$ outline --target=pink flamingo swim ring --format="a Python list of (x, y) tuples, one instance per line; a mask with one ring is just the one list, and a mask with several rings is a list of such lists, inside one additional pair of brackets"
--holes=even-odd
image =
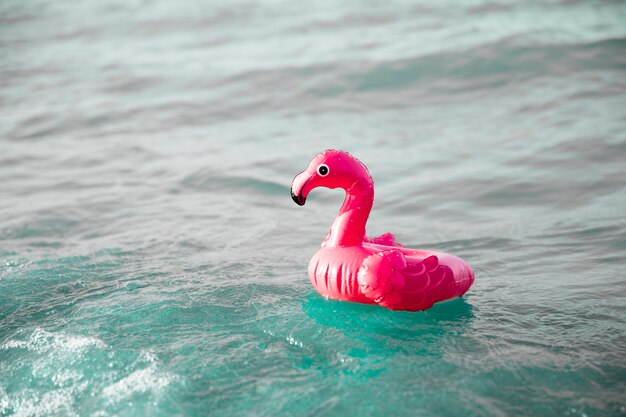
[(304, 205), (308, 195), (315, 187), (342, 188), (346, 191), (346, 198), (334, 222), (319, 251), (312, 257), (308, 269), (309, 276), (314, 287), (324, 297), (340, 300), (379, 305), (394, 310), (418, 311), (427, 309), (437, 302), (461, 296), (469, 289), (474, 280), (473, 271), (466, 262), (450, 254), (405, 248), (396, 242), (391, 232), (370, 240), (365, 234), (366, 223), (373, 204), (374, 194), (373, 182), (366, 167), (352, 155), (340, 150), (327, 150), (313, 158), (306, 170), (300, 173), (294, 178), (291, 189), (292, 198), (299, 205)]

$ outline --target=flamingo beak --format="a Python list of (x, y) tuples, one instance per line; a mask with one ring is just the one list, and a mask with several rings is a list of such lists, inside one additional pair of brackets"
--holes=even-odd
[(291, 192), (291, 196), (294, 202), (302, 207), (305, 204), (307, 195), (310, 190), (306, 189), (307, 183), (309, 182), (310, 178), (309, 174), (305, 171), (304, 171), (295, 177), (292, 183)]
[(291, 195), (291, 196), (294, 202), (299, 205), (302, 206), (305, 204), (306, 200), (306, 198), (301, 195), (295, 195), (292, 188)]

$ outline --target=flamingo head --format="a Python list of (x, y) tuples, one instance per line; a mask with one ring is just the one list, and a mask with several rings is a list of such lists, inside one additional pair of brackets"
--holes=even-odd
[(306, 170), (298, 174), (294, 179), (292, 183), (291, 192), (292, 199), (299, 205), (304, 205), (309, 192), (316, 187), (338, 188), (339, 187), (348, 190), (356, 184), (364, 184), (371, 185), (372, 181), (367, 168), (358, 160), (347, 152), (339, 150), (328, 150), (315, 156), (309, 164)]

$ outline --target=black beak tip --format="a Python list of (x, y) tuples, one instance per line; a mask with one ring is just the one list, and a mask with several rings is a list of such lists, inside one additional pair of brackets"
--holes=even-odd
[(302, 206), (305, 204), (306, 198), (303, 197), (299, 195), (294, 194), (292, 189), (291, 191), (291, 196), (294, 202), (300, 206)]

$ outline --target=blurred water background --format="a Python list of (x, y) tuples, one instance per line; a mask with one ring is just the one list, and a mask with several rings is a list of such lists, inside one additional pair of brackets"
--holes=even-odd
[[(439, 1), (281, 1), (1, 0), (0, 13), (0, 416), (626, 416), (626, 4), (622, 1), (443, 0)], [(341, 147), (367, 164), (378, 188), (367, 234), (394, 232), (404, 245), (451, 252), (466, 259), (476, 270), (476, 283), (465, 297), (419, 313), (390, 312), (382, 308), (323, 300), (311, 287), (306, 266), (328, 229), (343, 198), (341, 191), (315, 190), (304, 208), (292, 204), (290, 182), (317, 151)]]

